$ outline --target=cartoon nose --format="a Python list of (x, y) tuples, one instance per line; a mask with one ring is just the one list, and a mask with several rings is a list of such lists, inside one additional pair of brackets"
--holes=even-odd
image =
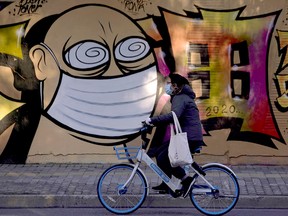
[(124, 74), (117, 65), (114, 61), (111, 61), (111, 63), (109, 67), (101, 76), (106, 78), (107, 77), (123, 76)]

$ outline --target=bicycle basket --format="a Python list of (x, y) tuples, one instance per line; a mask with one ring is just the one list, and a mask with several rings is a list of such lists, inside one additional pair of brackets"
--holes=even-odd
[(123, 159), (135, 159), (137, 156), (140, 149), (140, 147), (118, 147), (114, 146), (114, 150), (116, 151), (117, 158), (120, 160)]

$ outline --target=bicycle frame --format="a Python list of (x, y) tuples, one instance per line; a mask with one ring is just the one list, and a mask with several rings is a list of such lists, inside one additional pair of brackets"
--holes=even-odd
[(138, 154), (137, 157), (137, 159), (140, 166), (141, 161), (144, 161), (147, 165), (148, 166), (153, 170), (156, 175), (160, 177), (163, 181), (164, 182), (168, 185), (170, 189), (175, 193), (178, 188), (178, 183), (177, 185), (172, 182), (171, 178), (168, 177), (160, 168), (147, 154), (145, 150), (141, 149)]
[[(144, 149), (140, 149), (136, 157), (137, 158), (137, 162), (134, 166), (134, 168), (129, 178), (126, 182), (121, 188), (125, 188), (130, 182), (133, 178), (137, 170), (142, 171), (140, 172), (144, 175), (145, 179), (146, 177), (144, 173), (139, 167), (142, 161), (144, 161), (154, 172), (158, 177), (162, 179), (174, 193), (177, 192), (179, 183), (176, 185), (173, 181), (172, 183), (172, 179), (167, 176), (153, 160), (149, 157)], [(211, 192), (211, 190), (215, 190), (215, 188), (206, 180), (204, 176), (191, 166), (189, 166), (190, 170), (191, 168), (195, 174), (202, 178), (209, 187), (210, 188), (205, 189), (201, 188), (194, 188), (193, 191), (198, 193), (205, 192)], [(148, 191), (149, 194), (149, 189)], [(148, 187), (149, 188), (149, 184)]]

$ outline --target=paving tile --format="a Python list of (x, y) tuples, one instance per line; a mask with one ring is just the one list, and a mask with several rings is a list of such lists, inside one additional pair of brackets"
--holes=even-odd
[[(5, 164), (0, 164), (0, 194), (36, 194), (75, 195), (95, 195), (98, 181), (101, 175), (111, 164), (54, 164), (27, 164), (23, 165)], [(284, 166), (238, 165), (240, 166), (234, 165), (231, 167), (238, 177), (241, 195), (259, 195), (270, 196), (274, 195), (279, 196), (288, 196), (288, 166)], [(145, 173), (149, 182), (150, 187), (158, 184), (161, 182), (160, 178), (153, 173), (147, 166), (142, 166), (141, 168)]]

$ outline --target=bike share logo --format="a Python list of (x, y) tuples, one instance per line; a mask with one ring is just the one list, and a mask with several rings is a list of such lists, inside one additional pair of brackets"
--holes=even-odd
[(151, 169), (152, 169), (162, 178), (164, 182), (168, 183), (170, 179), (156, 164), (152, 164), (150, 165)]

